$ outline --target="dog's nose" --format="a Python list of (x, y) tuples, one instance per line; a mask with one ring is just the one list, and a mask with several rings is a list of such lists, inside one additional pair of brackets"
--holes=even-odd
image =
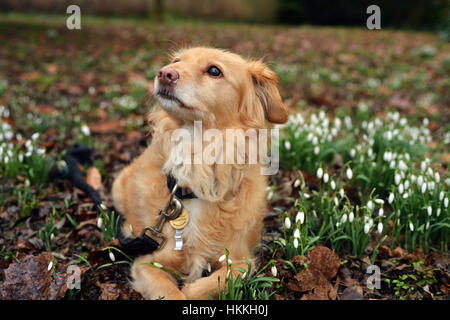
[(158, 76), (158, 80), (163, 84), (172, 84), (176, 82), (179, 78), (180, 77), (178, 72), (175, 69), (167, 67), (163, 67), (165, 68), (160, 69), (157, 76)]

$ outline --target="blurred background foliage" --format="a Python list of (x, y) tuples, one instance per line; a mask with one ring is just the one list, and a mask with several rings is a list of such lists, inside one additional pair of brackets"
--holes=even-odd
[(99, 0), (1, 0), (0, 5), (0, 11), (27, 11), (64, 12), (69, 5), (76, 4), (81, 7), (83, 13), (101, 15), (110, 15), (152, 17), (160, 21), (172, 18), (198, 18), (224, 21), (228, 20), (265, 23), (337, 25), (348, 26), (364, 26), (368, 15), (365, 10), (369, 5), (376, 4), (381, 8), (381, 17), (382, 27), (402, 27), (438, 30), (444, 35), (448, 36), (450, 25), (450, 0), (417, 0), (413, 1), (405, 0), (316, 0), (312, 1), (308, 0), (200, 0), (193, 1), (187, 0), (111, 0), (107, 1)]

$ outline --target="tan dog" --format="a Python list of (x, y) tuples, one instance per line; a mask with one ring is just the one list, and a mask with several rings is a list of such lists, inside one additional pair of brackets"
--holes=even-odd
[[(233, 53), (211, 48), (198, 47), (179, 51), (173, 55), (171, 63), (160, 70), (155, 80), (154, 92), (159, 101), (156, 111), (150, 116), (154, 127), (153, 141), (146, 151), (120, 173), (113, 185), (114, 206), (125, 215), (124, 234), (136, 236), (146, 227), (154, 226), (159, 217), (159, 211), (166, 206), (169, 199), (166, 176), (170, 174), (177, 179), (179, 185), (190, 189), (199, 198), (182, 201), (189, 214), (189, 222), (183, 231), (183, 250), (175, 251), (174, 229), (166, 222), (161, 230), (169, 239), (162, 248), (149, 255), (142, 256), (136, 259), (132, 267), (133, 287), (147, 299), (208, 299), (208, 294), (218, 297), (218, 275), (223, 283), (227, 272), (226, 261), (218, 262), (227, 247), (233, 267), (246, 267), (244, 256), (252, 262), (253, 250), (259, 242), (266, 210), (266, 176), (260, 174), (260, 164), (179, 164), (172, 160), (174, 143), (171, 137), (175, 130), (181, 128), (192, 130), (194, 120), (202, 121), (203, 130), (213, 128), (223, 131), (229, 128), (265, 128), (267, 123), (285, 123), (288, 117), (277, 87), (278, 76), (261, 61), (248, 61)], [(180, 291), (174, 275), (149, 264), (155, 262), (184, 275), (184, 285)], [(209, 262), (213, 267), (213, 273), (206, 277), (201, 277)]]

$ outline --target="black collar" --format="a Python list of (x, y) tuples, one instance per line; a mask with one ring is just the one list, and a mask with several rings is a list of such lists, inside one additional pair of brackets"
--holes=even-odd
[[(182, 200), (189, 199), (194, 199), (198, 197), (193, 193), (191, 189), (187, 188), (178, 188), (175, 193), (175, 195), (178, 199)], [(170, 175), (168, 176), (167, 177), (167, 186), (169, 190), (171, 193), (173, 189), (177, 183), (177, 182), (176, 178), (171, 175)]]

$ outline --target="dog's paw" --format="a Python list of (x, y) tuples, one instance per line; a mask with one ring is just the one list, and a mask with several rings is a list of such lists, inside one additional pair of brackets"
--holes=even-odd
[(169, 297), (164, 297), (165, 300), (186, 300), (188, 299), (184, 293), (180, 291), (175, 293), (174, 293), (168, 296)]
[(151, 293), (151, 294), (143, 292), (141, 294), (145, 300), (187, 300), (187, 298), (185, 294), (180, 291), (176, 292), (173, 292), (169, 294), (161, 294)]
[(189, 283), (185, 284), (181, 291), (186, 297), (189, 300), (208, 300), (209, 298), (208, 294), (205, 294), (205, 290), (202, 290), (201, 286), (198, 285), (200, 284), (193, 282), (195, 283)]

